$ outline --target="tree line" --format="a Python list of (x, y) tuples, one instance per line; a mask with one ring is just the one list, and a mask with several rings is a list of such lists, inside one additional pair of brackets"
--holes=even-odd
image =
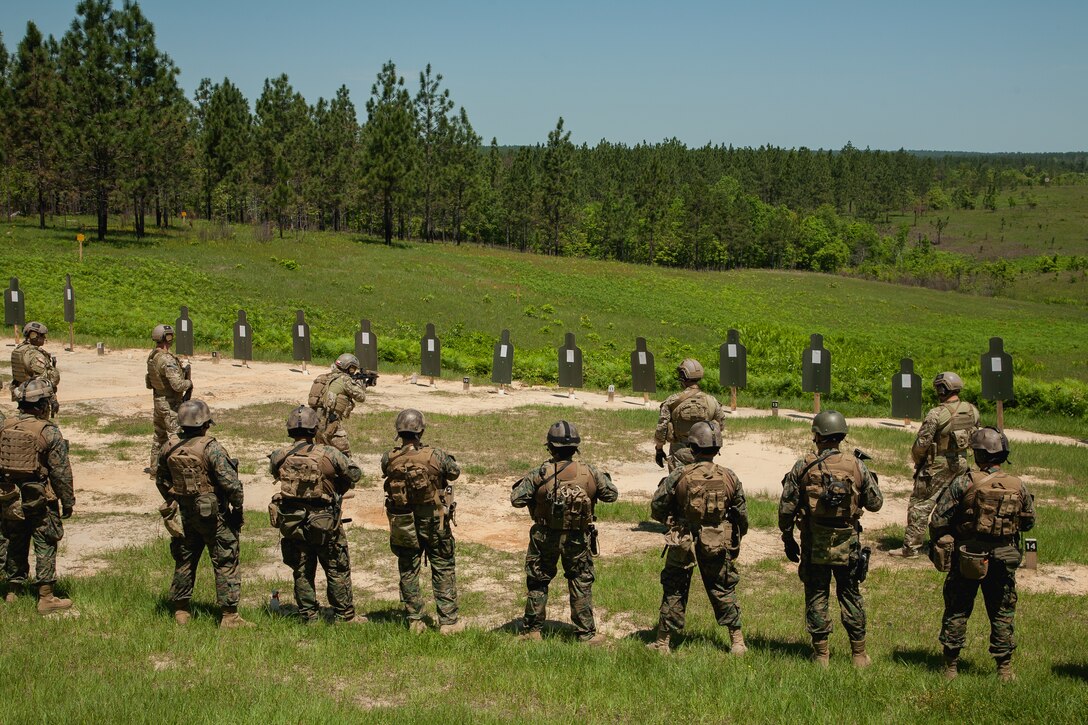
[(878, 234), (874, 225), (894, 212), (995, 205), (999, 190), (1059, 181), (1088, 171), (1088, 154), (946, 155), (863, 149), (816, 150), (713, 145), (691, 148), (673, 138), (659, 143), (575, 145), (561, 116), (543, 143), (518, 147), (485, 144), (430, 64), (410, 87), (391, 60), (378, 71), (361, 117), (346, 87), (311, 104), (281, 75), (267, 80), (253, 105), (232, 81), (203, 79), (190, 100), (179, 87), (177, 65), (157, 47), (153, 24), (131, 0), (116, 9), (110, 0), (80, 0), (70, 29), (59, 39), (44, 37), (32, 21), (10, 55), (0, 36), (0, 180), (6, 213), (36, 214), (43, 229), (50, 214), (95, 214), (98, 239), (106, 239), (111, 214), (131, 215), (136, 235), (145, 235), (149, 213), (159, 229), (181, 213), (220, 222), (261, 224), (268, 233), (316, 229), (351, 230), (385, 238), (482, 242), (524, 250), (696, 268), (763, 267), (832, 270), (895, 253), (895, 245)]

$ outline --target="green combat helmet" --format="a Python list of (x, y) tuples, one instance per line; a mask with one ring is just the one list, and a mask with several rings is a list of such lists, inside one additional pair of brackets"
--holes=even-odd
[(34, 343), (39, 338), (45, 338), (48, 333), (48, 328), (42, 323), (34, 321), (26, 323), (23, 329), (24, 338)]
[(946, 371), (938, 374), (933, 381), (933, 385), (938, 395), (944, 396), (962, 391), (964, 384), (959, 375), (954, 372)]
[(549, 429), (547, 435), (547, 445), (554, 448), (577, 448), (581, 440), (578, 430), (575, 425), (564, 420), (554, 423)]
[(168, 324), (160, 324), (155, 326), (152, 332), (151, 337), (152, 340), (157, 343), (174, 337), (174, 330), (172, 326)]
[(358, 369), (361, 367), (359, 359), (354, 354), (348, 353), (344, 353), (337, 358), (335, 362), (335, 367), (344, 372), (350, 372), (352, 368)]
[(818, 414), (814, 417), (811, 429), (814, 434), (823, 438), (839, 435), (844, 436), (848, 433), (849, 428), (845, 418), (840, 412), (833, 410), (826, 410)]
[(710, 422), (700, 421), (693, 425), (688, 435), (688, 441), (691, 446), (703, 450), (716, 449), (720, 449), (722, 445), (722, 437), (721, 432), (716, 422)]
[(699, 361), (691, 358), (683, 359), (677, 370), (679, 377), (690, 382), (701, 380), (705, 374), (704, 369)]
[(197, 428), (201, 427), (207, 423), (213, 423), (211, 412), (205, 401), (194, 399), (182, 403), (178, 409), (178, 417), (179, 425), (186, 428)]
[(16, 402), (34, 406), (50, 399), (54, 393), (54, 388), (48, 381), (38, 378), (34, 378), (19, 385), (13, 390)]
[(405, 409), (400, 412), (395, 421), (395, 428), (398, 433), (409, 433), (419, 435), (423, 433), (425, 428), (425, 423), (423, 414), (419, 411), (414, 409)]
[(319, 424), (319, 417), (316, 411), (306, 405), (301, 405), (291, 411), (287, 418), (286, 424), (289, 431), (299, 429), (310, 431), (316, 430)]

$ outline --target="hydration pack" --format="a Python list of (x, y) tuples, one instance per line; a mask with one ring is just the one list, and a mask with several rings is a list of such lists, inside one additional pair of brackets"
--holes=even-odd
[(180, 497), (194, 497), (202, 494), (215, 492), (209, 474), (205, 453), (207, 446), (216, 439), (209, 436), (198, 436), (182, 440), (174, 434), (167, 442), (166, 463), (171, 476), (171, 485), (169, 491), (172, 495)]
[(693, 528), (704, 526), (714, 527), (725, 520), (729, 505), (736, 491), (737, 485), (736, 480), (728, 470), (709, 461), (704, 461), (688, 467), (684, 472), (678, 482), (676, 492), (683, 516)]
[(541, 470), (543, 481), (536, 491), (534, 517), (537, 522), (555, 530), (584, 530), (594, 521), (594, 499), (596, 495), (596, 481), (588, 465), (571, 461), (545, 463)]
[(407, 447), (401, 449), (390, 456), (387, 468), (386, 491), (393, 506), (400, 507), (438, 503), (442, 480), (441, 469), (435, 460), (434, 449), (426, 445), (419, 448)]

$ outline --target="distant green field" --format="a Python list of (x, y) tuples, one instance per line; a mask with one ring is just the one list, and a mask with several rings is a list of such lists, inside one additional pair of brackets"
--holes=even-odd
[(443, 343), (443, 368), (458, 375), (489, 376), (492, 346), (503, 328), (509, 328), (516, 351), (514, 376), (528, 381), (556, 381), (557, 349), (567, 331), (575, 333), (584, 354), (587, 387), (630, 387), (629, 356), (637, 336), (644, 336), (656, 358), (660, 392), (674, 386), (672, 368), (683, 356), (694, 355), (707, 364), (711, 389), (716, 389), (718, 348), (730, 327), (738, 329), (748, 349), (749, 387), (741, 402), (764, 404), (774, 397), (786, 405), (811, 405), (800, 391), (800, 359), (811, 333), (822, 333), (834, 361), (833, 392), (824, 402), (855, 413), (888, 414), (890, 381), (902, 357), (911, 357), (924, 379), (943, 369), (959, 370), (967, 381), (967, 397), (979, 397), (978, 363), (990, 336), (1001, 335), (1016, 362), (1018, 404), (1008, 410), (1008, 422), (1056, 432), (1082, 433), (1088, 408), (1088, 309), (979, 297), (818, 274), (768, 271), (696, 272), (569, 258), (554, 258), (467, 246), (414, 243), (389, 247), (349, 235), (311, 233), (300, 239), (256, 241), (249, 226), (220, 231), (198, 227), (136, 241), (119, 233), (114, 242), (87, 244), (84, 263), (77, 262), (73, 232), (62, 230), (39, 231), (22, 223), (3, 227), (0, 261), (21, 279), (29, 316), (61, 329), (64, 274), (71, 273), (77, 296), (77, 340), (146, 346), (149, 329), (157, 322), (174, 320), (181, 304), (189, 305), (199, 347), (229, 352), (236, 309), (245, 308), (254, 329), (254, 348), (258, 358), (283, 359), (290, 356), (290, 331), (295, 309), (304, 309), (312, 330), (315, 359), (327, 360), (351, 348), (360, 317), (372, 319), (385, 364), (416, 366), (425, 322), (433, 322)]

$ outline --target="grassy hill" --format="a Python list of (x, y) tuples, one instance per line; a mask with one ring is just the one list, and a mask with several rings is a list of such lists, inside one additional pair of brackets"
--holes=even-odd
[(304, 309), (312, 329), (315, 359), (326, 360), (351, 348), (360, 317), (372, 319), (386, 366), (418, 366), (419, 340), (426, 322), (433, 322), (443, 343), (443, 366), (452, 373), (483, 377), (489, 375), (492, 345), (506, 327), (516, 348), (515, 377), (540, 383), (556, 380), (556, 350), (568, 330), (575, 333), (584, 354), (588, 387), (630, 386), (628, 358), (636, 336), (644, 336), (656, 358), (660, 391), (674, 386), (672, 367), (691, 354), (706, 362), (712, 390), (716, 388), (718, 348), (733, 327), (748, 347), (749, 387), (743, 402), (807, 405), (800, 389), (800, 358), (811, 333), (822, 333), (834, 359), (833, 392), (825, 402), (854, 413), (888, 414), (890, 381), (902, 357), (911, 357), (923, 379), (947, 368), (963, 373), (969, 398), (977, 399), (979, 358), (991, 336), (1001, 336), (1015, 361), (1018, 402), (1009, 408), (1009, 423), (1055, 432), (1079, 432), (1088, 409), (1088, 310), (1080, 307), (971, 296), (818, 274), (768, 271), (696, 272), (569, 258), (553, 258), (466, 246), (413, 243), (388, 247), (352, 235), (312, 233), (297, 239), (257, 241), (249, 227), (183, 229), (138, 241), (119, 234), (114, 242), (88, 244), (80, 264), (71, 232), (15, 224), (4, 227), (0, 261), (21, 279), (29, 316), (61, 329), (64, 274), (71, 274), (77, 297), (77, 340), (143, 346), (154, 323), (175, 320), (180, 305), (189, 305), (199, 347), (229, 352), (236, 309), (245, 308), (254, 329), (255, 355), (269, 359), (288, 359), (294, 310)]

